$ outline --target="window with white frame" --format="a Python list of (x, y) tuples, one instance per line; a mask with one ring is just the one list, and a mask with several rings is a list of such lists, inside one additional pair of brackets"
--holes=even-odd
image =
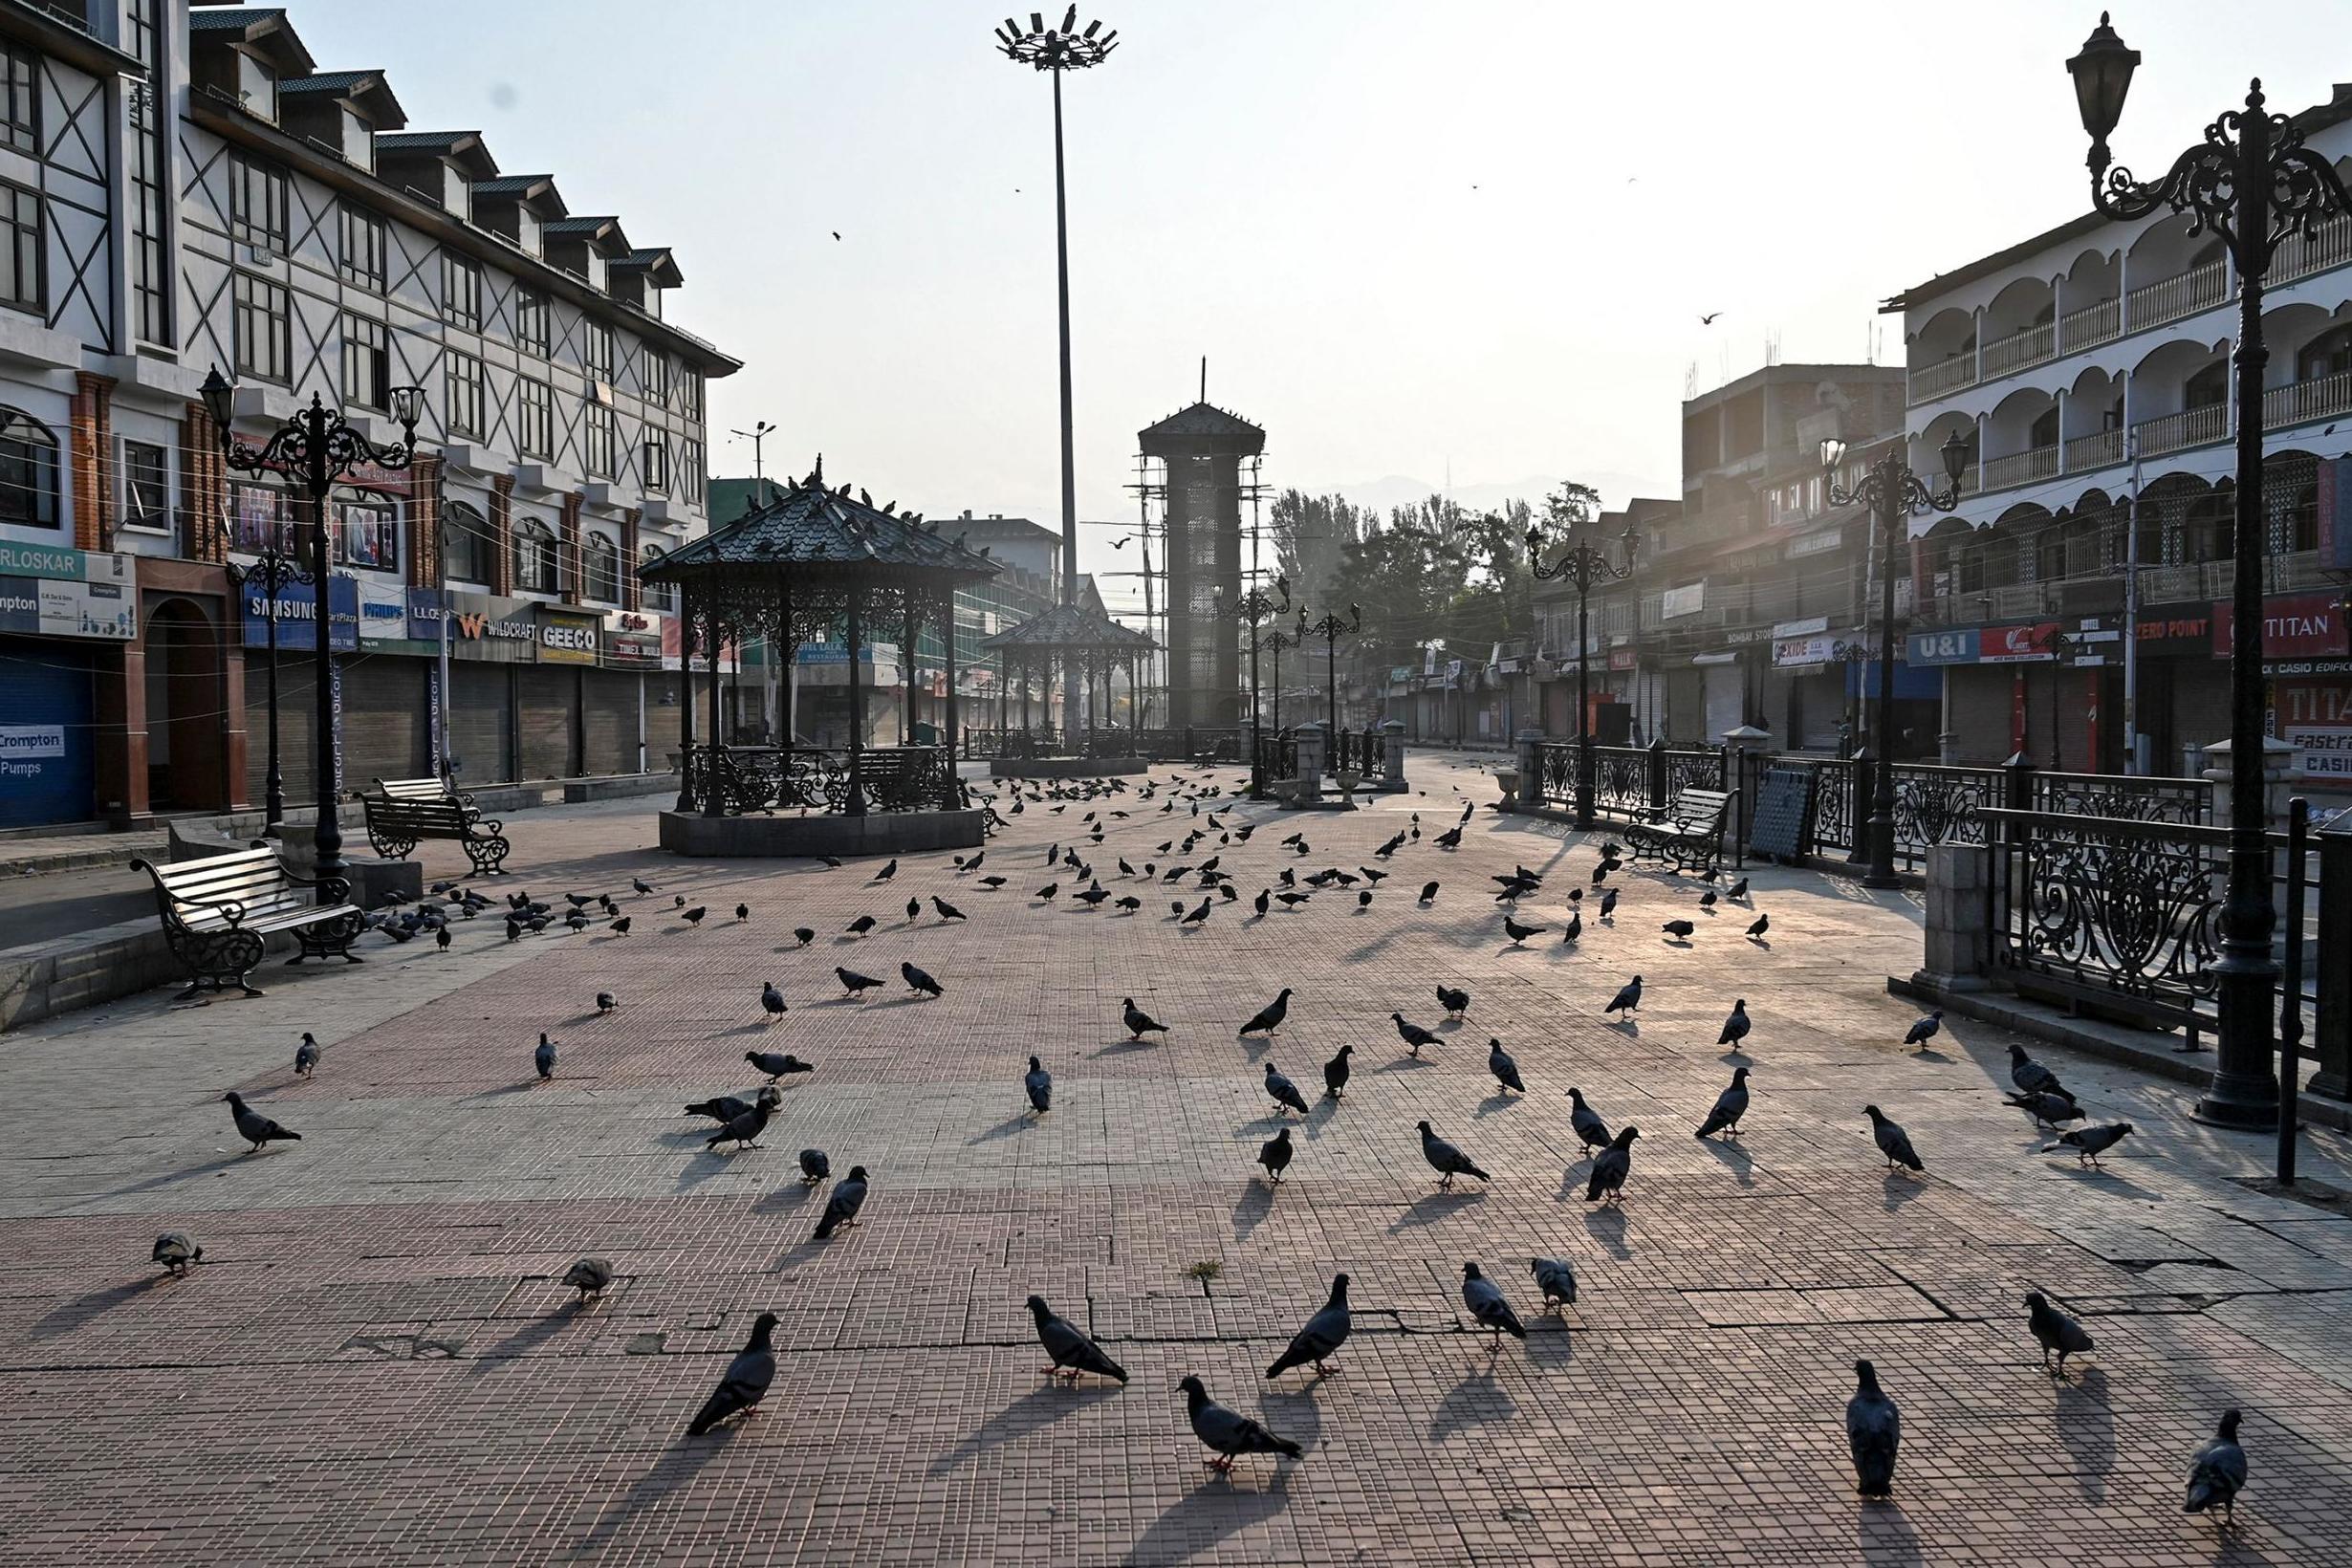
[(390, 503), (375, 501), (338, 501), (334, 505), (333, 545), (336, 563), (380, 571), (395, 571), (399, 565), (395, 509)]
[(526, 518), (516, 526), (514, 536), (515, 581), (518, 588), (527, 591), (550, 594), (561, 592), (557, 539), (544, 522), (534, 518)]
[(518, 378), (516, 402), (517, 444), (521, 455), (546, 460), (554, 457), (554, 437), (552, 389), (546, 381), (529, 377)]
[(620, 572), (618, 548), (612, 540), (601, 534), (591, 534), (583, 543), (582, 574), (584, 580), (582, 596), (585, 599), (617, 604), (620, 600)]
[(58, 440), (47, 426), (19, 409), (0, 407), (0, 415), (7, 415), (5, 426), (0, 426), (0, 523), (35, 528), (59, 528)]
[(450, 578), (486, 584), (490, 581), (492, 555), (489, 525), (482, 512), (470, 504), (461, 501), (448, 503), (442, 511), (442, 545), (445, 577)]
[(167, 450), (163, 445), (125, 438), (120, 442), (120, 511), (122, 526), (161, 531), (167, 529), (169, 521), (169, 467)]
[(582, 428), (583, 465), (591, 476), (610, 479), (615, 475), (617, 438), (615, 414), (610, 407), (602, 404), (592, 403), (585, 405)]

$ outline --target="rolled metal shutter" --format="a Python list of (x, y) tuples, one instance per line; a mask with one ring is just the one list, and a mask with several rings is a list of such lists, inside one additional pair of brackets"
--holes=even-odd
[(577, 672), (574, 668), (555, 666), (522, 666), (517, 669), (521, 698), (518, 713), (522, 749), (520, 778), (536, 780), (567, 777), (575, 774), (573, 751), (573, 722)]
[(591, 774), (630, 773), (638, 771), (638, 700), (640, 677), (634, 672), (598, 669), (585, 671), (585, 699), (582, 706), (585, 745), (584, 772)]
[(436, 770), (429, 754), (430, 726), (426, 661), (387, 654), (368, 654), (345, 659), (342, 668), (344, 782), (347, 789), (361, 789), (377, 778), (411, 778), (428, 775)]
[[(278, 668), (281, 776), (289, 807), (315, 804), (312, 760), (315, 705), (314, 656), (308, 652), (280, 652)], [(265, 804), (268, 764), (269, 664), (267, 651), (248, 650), (246, 678), (249, 801), (257, 809)]]
[(459, 781), (474, 785), (512, 781), (515, 776), (508, 751), (511, 665), (477, 663), (455, 663), (452, 666), (451, 733)]

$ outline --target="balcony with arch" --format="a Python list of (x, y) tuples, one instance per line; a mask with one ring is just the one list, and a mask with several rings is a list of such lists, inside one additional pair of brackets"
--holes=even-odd
[(1981, 488), (1980, 443), (1983, 429), (1976, 421), (1962, 411), (1946, 411), (1910, 438), (1905, 459), (1915, 474), (1931, 477), (1940, 489), (1945, 471), (1942, 446), (1956, 432), (1968, 446), (1968, 458), (1958, 480), (1958, 490), (1963, 495), (1973, 493)]
[(2084, 370), (2066, 392), (2061, 403), (2059, 472), (2085, 472), (2123, 462), (2124, 456), (2125, 378), (2096, 367)]
[(2189, 233), (2193, 219), (2180, 214), (2150, 225), (2132, 245), (2124, 260), (2129, 275), (2138, 281), (2123, 295), (2124, 331), (2135, 332), (2179, 320), (2220, 305), (2230, 295), (2232, 273), (2224, 241), (2210, 232)]
[(1966, 310), (1950, 309), (1934, 316), (1913, 338), (1909, 346), (1907, 381), (1909, 401), (1916, 404), (1971, 385), (1980, 378), (1976, 354), (1978, 336), (1974, 316)]
[(2330, 313), (2319, 304), (2296, 302), (2264, 315), (2265, 340), (2269, 350), (2262, 411), (2266, 431), (2352, 414), (2352, 302)]
[(2060, 469), (2060, 405), (2051, 394), (2035, 388), (2022, 388), (1999, 403), (1984, 424), (1980, 487), (1984, 491), (2008, 489), (2055, 477)]
[(2051, 283), (2039, 277), (2017, 278), (2002, 290), (1985, 309), (1981, 328), (1982, 344), (1978, 358), (1978, 376), (1987, 380), (2008, 375), (2057, 357), (2057, 295)]
[(2131, 433), (2140, 457), (2151, 458), (2228, 439), (2230, 428), (2230, 345), (2226, 339), (2208, 345), (2189, 339), (2177, 339), (2160, 345), (2140, 360), (2130, 373)]

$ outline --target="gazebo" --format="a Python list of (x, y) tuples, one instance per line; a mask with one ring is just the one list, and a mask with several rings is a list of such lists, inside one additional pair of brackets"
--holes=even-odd
[[(905, 638), (901, 659), (911, 660), (913, 635), (926, 621), (941, 631), (947, 677), (947, 739), (957, 734), (954, 594), (958, 586), (993, 577), (998, 565), (889, 504), (877, 508), (864, 491), (824, 484), (820, 457), (817, 470), (774, 498), (644, 568), (642, 581), (674, 584), (679, 592), (685, 689), (680, 707), (681, 792), (673, 811), (663, 814), (664, 847), (696, 855), (816, 855), (972, 846), (982, 842), (982, 814), (969, 807), (955, 771), (952, 746), (874, 748), (865, 744), (865, 661), (870, 629), (878, 623)], [(850, 727), (845, 749), (795, 748), (788, 727), (780, 746), (730, 746), (723, 742), (719, 664), (724, 644), (759, 637), (790, 662), (803, 643), (838, 633), (845, 643)], [(704, 660), (708, 694), (708, 741), (696, 744), (693, 664), (698, 651)]]
[[(1079, 668), (1087, 685), (1085, 757), (1094, 763), (1080, 766), (1075, 758), (1028, 758), (1001, 755), (991, 762), (991, 776), (1060, 776), (1078, 773), (1142, 772), (1141, 744), (1131, 744), (1117, 760), (1102, 757), (1104, 735), (1109, 732), (1108, 675), (1122, 666), (1127, 670), (1131, 692), (1141, 693), (1141, 663), (1158, 644), (1149, 637), (1125, 626), (1091, 606), (1066, 601), (983, 641), (981, 646), (1000, 655), (1007, 680), (998, 689), (998, 730), (1005, 731), (1006, 688), (1017, 678), (1022, 683), (1024, 711), (1030, 676), (1068, 664)], [(1139, 699), (1131, 708), (1130, 737), (1141, 737), (1142, 704)], [(1077, 751), (1075, 727), (1065, 713), (1065, 751)]]

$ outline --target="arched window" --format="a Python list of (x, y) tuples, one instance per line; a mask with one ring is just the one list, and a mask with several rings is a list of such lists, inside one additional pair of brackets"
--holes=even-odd
[(2029, 445), (2033, 449), (2039, 450), (2057, 446), (2059, 439), (2059, 410), (2054, 406), (2045, 411), (2033, 422), (2029, 434)]
[(560, 592), (557, 543), (552, 531), (538, 519), (526, 519), (517, 527), (514, 536), (516, 587), (526, 591), (553, 594)]
[(602, 534), (590, 534), (583, 543), (583, 598), (590, 600), (618, 604), (621, 598), (618, 550), (613, 541)]
[(453, 579), (487, 584), (491, 581), (490, 566), (492, 555), (489, 526), (481, 512), (464, 501), (446, 504), (442, 516), (445, 575)]
[[(674, 585), (666, 582), (642, 582), (641, 587), (642, 602), (646, 609), (674, 613), (676, 609), (677, 592)], [(641, 571), (662, 559), (666, 553), (659, 545), (648, 543), (642, 549), (641, 555)]]
[(2229, 362), (2225, 359), (2215, 361), (2191, 375), (2184, 381), (2183, 403), (2185, 409), (2195, 409), (2227, 403), (2228, 398), (2228, 380), (2231, 368)]
[(0, 405), (0, 523), (54, 529), (59, 526), (58, 477), (58, 445), (54, 434), (43, 424), (20, 410)]
[(2297, 375), (2298, 380), (2308, 381), (2352, 371), (2352, 326), (2333, 328), (2314, 338), (2299, 351), (2297, 357)]

